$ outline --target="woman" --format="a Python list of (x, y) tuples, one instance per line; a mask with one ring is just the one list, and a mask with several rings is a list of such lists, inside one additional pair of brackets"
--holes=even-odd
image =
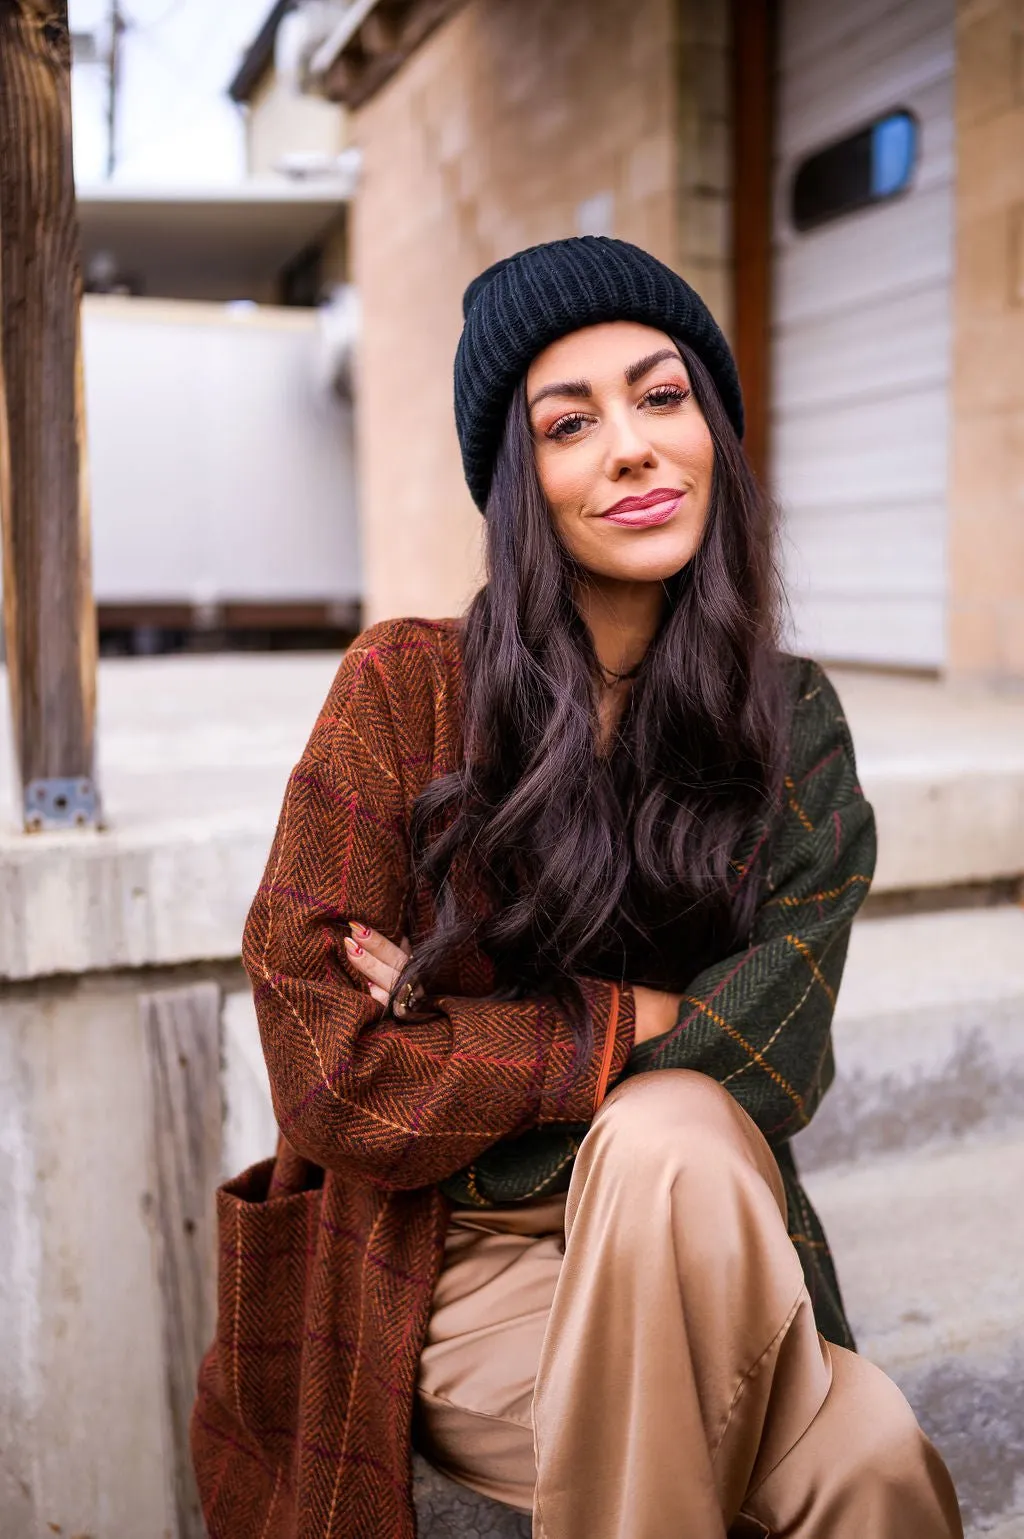
[(653, 257), (620, 241), (590, 237), (538, 246), (488, 270), (469, 287), (455, 371), (456, 415), (467, 481), (486, 519), (488, 579), (463, 620), (382, 622), (352, 644), (293, 778), (244, 943), (282, 1137), (277, 1157), (222, 1189), (218, 1338), (204, 1365), (192, 1429), (196, 1467), (210, 1536), (410, 1537), (410, 1444), (459, 1481), (529, 1512), (544, 1539), (715, 1539), (742, 1533), (826, 1539), (962, 1534), (952, 1483), (895, 1385), (855, 1354), (826, 1243), (796, 1176), (788, 1139), (809, 1120), (832, 1077), (830, 1023), (851, 924), (874, 869), (874, 832), (839, 703), (821, 670), (778, 651), (771, 516), (739, 449), (743, 407), (729, 346), (696, 293)]

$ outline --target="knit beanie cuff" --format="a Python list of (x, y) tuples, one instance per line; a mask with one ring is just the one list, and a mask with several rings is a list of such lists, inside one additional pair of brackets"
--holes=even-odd
[(688, 345), (707, 367), (738, 437), (742, 437), (745, 417), (736, 366), (726, 339), (698, 293), (653, 255), (629, 243), (603, 236), (583, 236), (537, 245), (492, 265), (470, 283), (463, 298), (464, 326), (455, 358), (454, 383), (456, 424), (467, 483), (477, 507), (485, 509), (508, 408), (516, 387), (535, 357), (555, 340), (578, 329), (614, 320), (634, 321), (656, 327)]

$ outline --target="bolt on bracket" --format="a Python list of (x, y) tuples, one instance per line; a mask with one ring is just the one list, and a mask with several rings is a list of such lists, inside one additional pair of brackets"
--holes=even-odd
[(97, 828), (100, 822), (99, 796), (93, 781), (86, 777), (51, 777), (32, 779), (24, 789), (24, 825), (27, 832), (55, 831), (76, 828)]

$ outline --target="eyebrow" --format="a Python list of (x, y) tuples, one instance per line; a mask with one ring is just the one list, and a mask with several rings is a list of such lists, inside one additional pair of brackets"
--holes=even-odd
[[(528, 409), (532, 410), (543, 399), (553, 396), (587, 399), (592, 395), (592, 387), (589, 381), (581, 379), (551, 383), (541, 388), (528, 402)], [(624, 372), (624, 379), (628, 386), (634, 385), (660, 363), (668, 360), (683, 361), (675, 348), (664, 348), (643, 357), (628, 366)]]

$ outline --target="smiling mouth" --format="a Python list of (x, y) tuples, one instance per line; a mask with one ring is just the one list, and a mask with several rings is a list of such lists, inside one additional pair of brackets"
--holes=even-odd
[(612, 522), (634, 527), (645, 527), (666, 522), (673, 516), (682, 500), (685, 493), (677, 489), (661, 488), (642, 496), (623, 499), (599, 516)]

